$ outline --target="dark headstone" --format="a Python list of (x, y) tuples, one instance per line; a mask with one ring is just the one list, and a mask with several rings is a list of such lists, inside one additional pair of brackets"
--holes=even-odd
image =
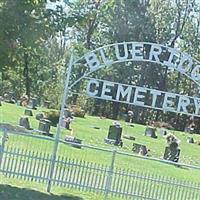
[(24, 114), (25, 115), (29, 116), (33, 116), (32, 110), (30, 109), (25, 109)]
[(70, 130), (71, 117), (70, 119), (70, 117), (66, 118), (65, 117), (63, 118), (62, 119), (61, 127), (65, 128), (69, 130)]
[(70, 144), (72, 147), (81, 148), (81, 146), (76, 144), (81, 144), (82, 142), (83, 141), (79, 139), (72, 136), (66, 136), (64, 140), (64, 141), (72, 143), (73, 144)]
[(180, 149), (179, 149), (176, 147), (167, 147), (165, 148), (164, 157), (162, 157), (166, 160), (173, 161), (174, 162), (178, 162), (180, 154)]
[(148, 136), (153, 138), (157, 138), (156, 133), (155, 134), (156, 129), (154, 127), (148, 126), (147, 126), (145, 130), (145, 136)]
[(194, 139), (192, 137), (188, 137), (187, 140), (188, 143), (194, 143)]
[(133, 123), (133, 111), (129, 110), (126, 116), (125, 121), (126, 122)]
[(64, 115), (66, 118), (70, 117), (71, 118), (72, 117), (72, 113), (68, 110), (70, 109), (65, 109), (64, 111)]
[(37, 113), (35, 116), (36, 119), (39, 120), (43, 119), (44, 118), (44, 114), (42, 113)]
[(4, 94), (3, 99), (6, 103), (10, 103), (15, 104), (14, 93), (12, 92), (8, 92)]
[(50, 106), (51, 102), (49, 101), (44, 101), (43, 106), (46, 108), (50, 108)]
[(116, 140), (121, 140), (122, 128), (119, 126), (111, 125), (109, 128), (108, 137), (106, 138)]
[(147, 146), (136, 143), (133, 143), (133, 146), (132, 151), (141, 155), (147, 155), (148, 152), (146, 147)]
[(30, 98), (29, 102), (28, 103), (27, 107), (32, 109), (36, 109), (37, 103), (37, 99), (35, 98)]
[(104, 142), (108, 144), (120, 145), (122, 148), (123, 144), (121, 139), (122, 129), (119, 125), (111, 125), (109, 128), (108, 134), (107, 138), (104, 139)]
[(28, 117), (21, 117), (19, 121), (19, 125), (27, 129), (30, 129), (30, 126)]
[(45, 135), (49, 135), (51, 133), (49, 133), (51, 125), (51, 121), (50, 121), (46, 119), (42, 119), (41, 121), (40, 119), (39, 125), (39, 129), (38, 127), (39, 132), (40, 132)]

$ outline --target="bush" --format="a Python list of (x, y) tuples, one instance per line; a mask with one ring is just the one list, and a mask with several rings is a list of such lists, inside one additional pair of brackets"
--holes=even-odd
[(85, 116), (85, 110), (81, 109), (81, 107), (76, 106), (72, 106), (71, 109), (73, 113), (74, 117), (79, 117), (84, 118)]
[(57, 125), (59, 121), (59, 117), (60, 113), (59, 111), (55, 111), (51, 110), (52, 111), (48, 111), (44, 112), (45, 118), (51, 121), (53, 123), (50, 125), (54, 126), (58, 126)]

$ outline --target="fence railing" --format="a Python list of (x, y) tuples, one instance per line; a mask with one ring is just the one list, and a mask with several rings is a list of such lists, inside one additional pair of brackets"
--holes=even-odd
[[(127, 158), (134, 157), (141, 160), (142, 159), (148, 160), (181, 166), (182, 166), (192, 169), (200, 169), (198, 166), (192, 166), (179, 163), (175, 163), (154, 158), (146, 157), (117, 151), (116, 149), (105, 149), (83, 144), (75, 144), (85, 149), (89, 149), (99, 152), (106, 152), (111, 156), (106, 164), (88, 161), (87, 161), (73, 155), (73, 158), (64, 154), (58, 154), (55, 161), (55, 167), (51, 183), (53, 185), (57, 185), (61, 187), (70, 187), (70, 188), (104, 194), (105, 199), (109, 196), (119, 197), (120, 198), (161, 200), (196, 200), (200, 199), (200, 185), (196, 183), (188, 182), (167, 177), (153, 173), (145, 172), (139, 172), (133, 169), (127, 168), (118, 168), (115, 164), (119, 156), (123, 156)], [(24, 180), (35, 181), (48, 184), (49, 176), (49, 171), (51, 163), (51, 153), (40, 151), (36, 149), (31, 149), (30, 146), (17, 145), (17, 138), (25, 137), (25, 138), (29, 137), (33, 140), (41, 140), (45, 141), (49, 140), (53, 142), (53, 138), (51, 139), (44, 137), (20, 134), (18, 135), (14, 135), (16, 137), (12, 144), (9, 140), (14, 134), (9, 134), (9, 139), (6, 139), (8, 133), (3, 133), (0, 145), (0, 172), (7, 177), (19, 178)], [(60, 144), (72, 145), (74, 143), (60, 141)]]

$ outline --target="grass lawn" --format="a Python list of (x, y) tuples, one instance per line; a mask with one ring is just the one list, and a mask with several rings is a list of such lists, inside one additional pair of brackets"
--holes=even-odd
[[(115, 162), (115, 168), (125, 169), (129, 169), (144, 173), (156, 174), (163, 176), (172, 177), (179, 180), (189, 181), (197, 183), (200, 183), (200, 170), (177, 167), (173, 165), (166, 164), (154, 161), (140, 159), (132, 156), (129, 157), (117, 154)], [(87, 116), (84, 118), (75, 118), (71, 126), (73, 130), (73, 134), (78, 138), (83, 140), (83, 143), (109, 149), (113, 149), (115, 148), (119, 151), (134, 154), (131, 152), (133, 141), (123, 139), (124, 144), (123, 148), (104, 144), (104, 139), (107, 135), (109, 126), (114, 122), (109, 119), (101, 119), (98, 117)], [(119, 121), (123, 128), (123, 134), (126, 133), (136, 138), (136, 143), (140, 143), (146, 145), (149, 150), (150, 148), (149, 156), (152, 157), (159, 158), (163, 157), (164, 151), (166, 144), (165, 138), (159, 135), (159, 131), (157, 132), (158, 138), (156, 139), (144, 136), (145, 126), (135, 124), (134, 127), (127, 126), (125, 122)], [(105, 165), (110, 165), (111, 161), (112, 153), (103, 152), (85, 148), (79, 149), (63, 144), (59, 144), (58, 156), (64, 156), (70, 158), (74, 158)], [(53, 147), (53, 142), (39, 139), (34, 139), (30, 137), (10, 135), (6, 145), (8, 146), (37, 151), (37, 152), (41, 153), (45, 152), (51, 154)], [(200, 146), (193, 144), (189, 144), (186, 142), (187, 138), (191, 134), (175, 131), (174, 133), (178, 138), (181, 141), (180, 146), (181, 151), (180, 162), (188, 164), (200, 166), (200, 159), (199, 154), (200, 150)], [(25, 108), (10, 104), (3, 103), (3, 106), (0, 107), (0, 121), (10, 123), (14, 125), (18, 124), (20, 116), (24, 114)], [(84, 199), (84, 195), (81, 191), (81, 194), (69, 190), (65, 188), (59, 188), (53, 187), (54, 197), (48, 194), (29, 190), (36, 195), (42, 195), (42, 198), (36, 198), (39, 199), (54, 199), (58, 200), (63, 199)], [(29, 189), (15, 188), (15, 186), (26, 186), (26, 188), (32, 188), (33, 182), (25, 182), (14, 179), (8, 179), (4, 177), (0, 182), (6, 185), (0, 185), (1, 188), (8, 192), (18, 190), (19, 195)], [(34, 116), (29, 117), (31, 127), (35, 129), (38, 128), (38, 122), (35, 118), (35, 114), (43, 110), (43, 108), (39, 108), (33, 111)], [(43, 191), (44, 185), (33, 183), (37, 191)], [(62, 129), (61, 136), (63, 139), (65, 135), (71, 134), (68, 130)], [(200, 135), (193, 134), (192, 137), (196, 140), (200, 140)], [(64, 197), (59, 194), (65, 194), (65, 190), (67, 194), (73, 194), (73, 196)], [(56, 130), (56, 127), (51, 127), (51, 132), (55, 134)], [(98, 197), (91, 196), (91, 199), (102, 199), (102, 197)], [(87, 199), (90, 199), (90, 195), (86, 192)], [(99, 129), (95, 129), (94, 127), (99, 127)], [(6, 199), (13, 200), (10, 198), (3, 198)]]
[(80, 191), (82, 192), (80, 192), (76, 190), (66, 188), (62, 188), (54, 186), (51, 193), (50, 194), (46, 192), (43, 184), (41, 184), (33, 182), (24, 181), (17, 179), (10, 178), (6, 178), (0, 175), (0, 200), (95, 200), (93, 199), (98, 200), (104, 199), (102, 195), (97, 195), (92, 193)]

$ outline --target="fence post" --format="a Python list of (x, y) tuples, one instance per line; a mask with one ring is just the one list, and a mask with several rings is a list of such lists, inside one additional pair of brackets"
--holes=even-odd
[(112, 179), (113, 175), (114, 165), (115, 161), (116, 153), (117, 152), (115, 148), (112, 153), (112, 157), (111, 162), (108, 173), (106, 183), (105, 190), (105, 194), (104, 199), (107, 200), (108, 195), (111, 189)]
[(50, 192), (51, 188), (52, 182), (54, 171), (56, 160), (56, 159), (58, 148), (60, 137), (61, 127), (62, 119), (64, 114), (64, 110), (67, 99), (67, 98), (69, 91), (69, 84), (70, 78), (73, 62), (73, 51), (70, 58), (68, 69), (67, 72), (67, 74), (64, 85), (64, 92), (62, 102), (60, 114), (59, 118), (59, 122), (57, 126), (57, 129), (55, 139), (53, 150), (53, 152), (51, 158), (49, 174), (48, 179), (47, 188), (47, 192)]
[(6, 139), (7, 138), (7, 134), (6, 131), (3, 131), (2, 142), (1, 140), (0, 149), (0, 168), (1, 170), (1, 166), (3, 158), (4, 151)]

